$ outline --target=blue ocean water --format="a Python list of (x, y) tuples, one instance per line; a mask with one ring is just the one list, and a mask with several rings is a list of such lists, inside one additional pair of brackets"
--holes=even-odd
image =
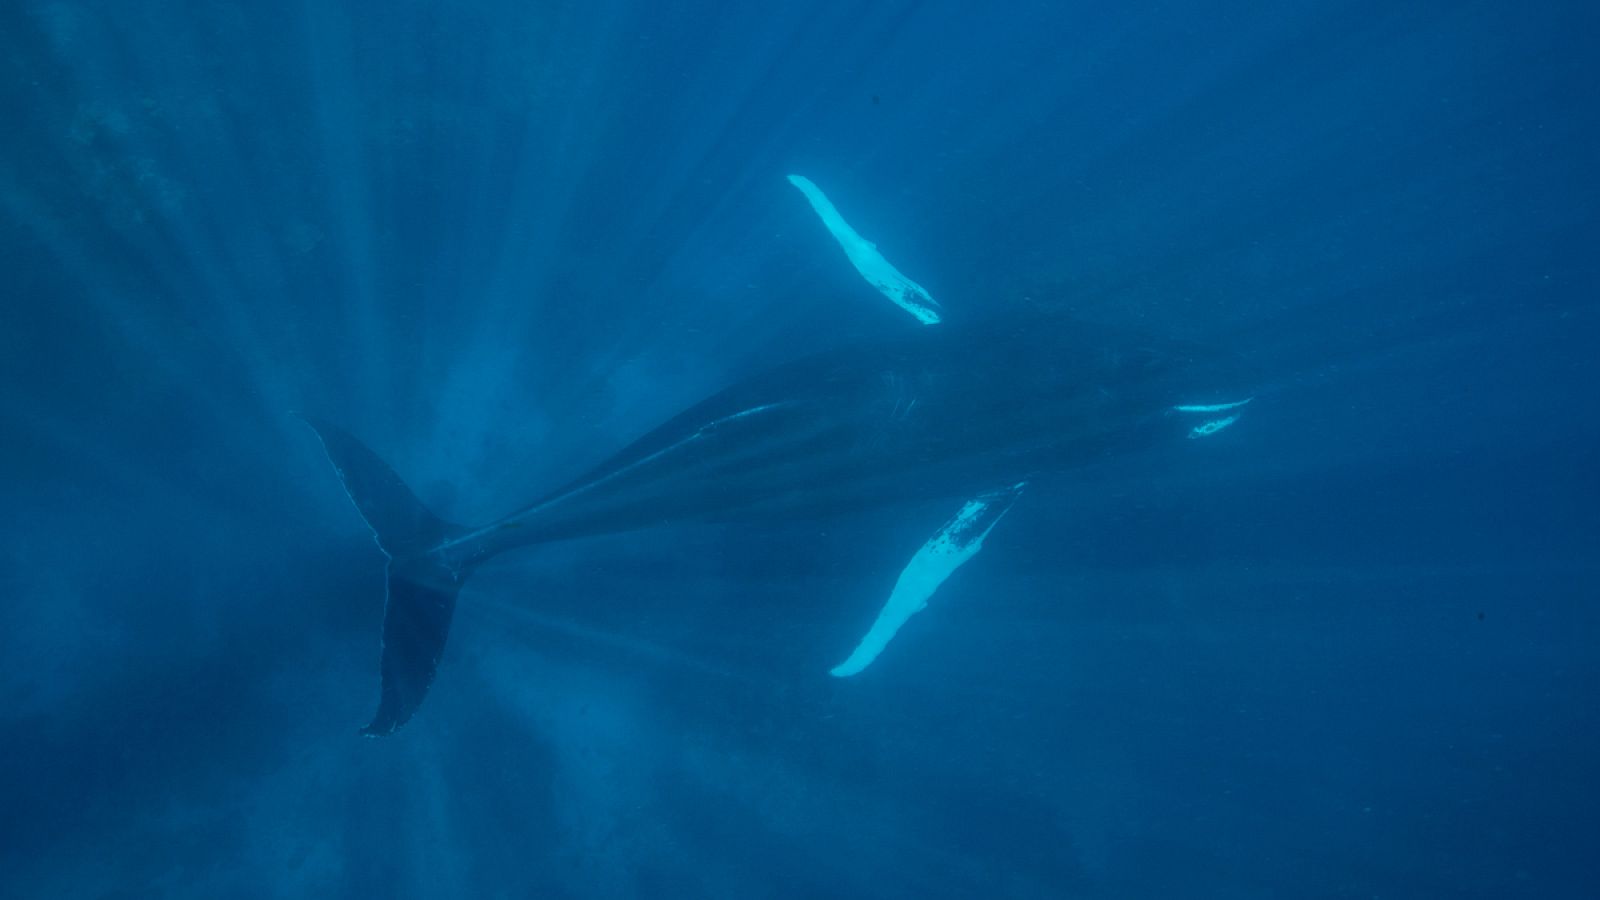
[[(117, 4), (15, 0), (0, 7), (0, 555), (0, 895), (11, 897), (1587, 897), (1599, 895), (1600, 540), (1598, 71), (1593, 4), (1217, 2), (1191, 4), (466, 2)], [(895, 508), (760, 527), (675, 526), (532, 549), (486, 565), (464, 590), (436, 684), (414, 721), (384, 740), (357, 736), (376, 703), (384, 560), (296, 412), (314, 413), (363, 436), (434, 509), (475, 524), (508, 512), (707, 394), (779, 360), (918, 327), (862, 281), (784, 176), (797, 171), (823, 185), (860, 231), (958, 317), (1056, 308), (1096, 323), (1228, 349), (1261, 366), (1272, 389), (1229, 431), (1170, 460), (1039, 483), (862, 677), (829, 679), (932, 524)]]

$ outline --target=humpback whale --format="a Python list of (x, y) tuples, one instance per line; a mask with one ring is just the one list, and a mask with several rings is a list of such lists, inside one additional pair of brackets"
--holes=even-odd
[(1187, 439), (1208, 437), (1235, 423), (1252, 397), (1239, 363), (1204, 346), (1155, 340), (1053, 315), (1004, 318), (968, 325), (946, 323), (929, 293), (885, 261), (875, 245), (860, 237), (809, 179), (790, 176), (867, 282), (920, 323), (894, 338), (851, 345), (782, 364), (725, 388), (671, 418), (581, 475), (492, 522), (470, 527), (449, 522), (427, 509), (389, 466), (355, 437), (327, 421), (307, 419), (388, 561), (379, 708), (363, 734), (390, 735), (415, 714), (439, 667), (458, 593), (474, 569), (494, 557), (522, 547), (681, 522), (739, 522), (838, 515), (869, 508), (948, 502), (951, 513), (904, 567), (873, 626), (831, 674), (847, 678), (865, 670), (954, 570), (970, 559), (1034, 480), (1159, 451), (1180, 452)]

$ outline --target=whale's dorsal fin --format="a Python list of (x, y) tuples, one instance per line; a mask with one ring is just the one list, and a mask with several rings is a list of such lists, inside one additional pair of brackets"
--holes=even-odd
[(968, 502), (924, 544), (903, 570), (890, 596), (872, 626), (847, 659), (830, 671), (833, 676), (842, 677), (854, 676), (871, 664), (910, 617), (925, 608), (930, 597), (947, 578), (981, 549), (983, 540), (1019, 497), (1026, 484), (1022, 482), (1009, 487), (985, 493)]

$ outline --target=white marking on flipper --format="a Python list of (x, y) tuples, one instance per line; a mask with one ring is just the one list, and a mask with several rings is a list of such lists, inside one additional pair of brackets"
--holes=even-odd
[(1188, 436), (1190, 439), (1210, 436), (1234, 424), (1239, 419), (1237, 414), (1220, 419), (1210, 420), (1192, 428)]
[(789, 174), (788, 179), (807, 199), (826, 227), (845, 251), (850, 261), (868, 283), (925, 325), (938, 324), (941, 320), (939, 305), (923, 287), (901, 273), (878, 252), (876, 245), (865, 239), (848, 224), (833, 204), (815, 184), (803, 176)]
[(1193, 405), (1178, 405), (1171, 408), (1175, 411), (1187, 413), (1202, 413), (1219, 412), (1241, 407), (1251, 402), (1255, 398), (1251, 397), (1244, 400), (1228, 403)]
[(860, 672), (873, 662), (909, 618), (926, 607), (928, 599), (955, 570), (978, 553), (986, 536), (1013, 505), (1027, 483), (1023, 482), (1004, 489), (984, 494), (969, 502), (920, 549), (906, 566), (876, 620), (848, 658), (829, 672), (836, 677), (848, 677)]

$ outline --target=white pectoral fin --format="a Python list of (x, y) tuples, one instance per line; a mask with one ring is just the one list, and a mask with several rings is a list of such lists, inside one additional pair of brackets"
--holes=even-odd
[(1192, 414), (1205, 414), (1230, 413), (1226, 415), (1205, 420), (1191, 429), (1188, 435), (1190, 439), (1208, 437), (1236, 423), (1242, 413), (1242, 408), (1251, 402), (1254, 398), (1248, 397), (1239, 401), (1202, 404), (1188, 404), (1172, 406), (1172, 410), (1179, 413)]
[(1025, 482), (983, 494), (965, 504), (913, 557), (902, 572), (890, 596), (872, 626), (847, 659), (830, 671), (833, 676), (842, 677), (854, 676), (871, 664), (910, 617), (926, 607), (928, 599), (955, 570), (978, 553), (986, 536), (1010, 509), (1022, 492)]
[(807, 199), (825, 226), (843, 248), (851, 262), (866, 281), (898, 306), (926, 325), (938, 324), (941, 320), (939, 305), (923, 287), (901, 273), (883, 257), (874, 244), (860, 236), (845, 220), (834, 205), (814, 183), (801, 175), (789, 175), (788, 179)]

